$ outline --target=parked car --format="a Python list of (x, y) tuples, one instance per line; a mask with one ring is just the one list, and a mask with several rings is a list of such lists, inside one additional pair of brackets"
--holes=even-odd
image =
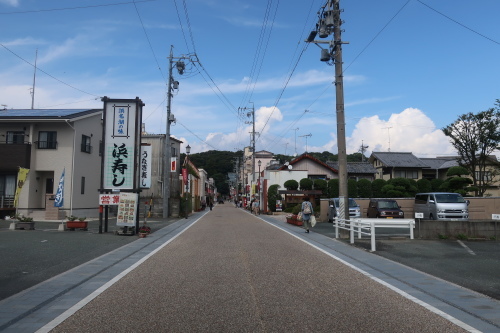
[(431, 193), (416, 193), (414, 209), (415, 213), (423, 213), (423, 218), (433, 220), (462, 220), (467, 221), (469, 217), (468, 206), (470, 202), (457, 193), (437, 192)]
[[(340, 207), (340, 203), (339, 198), (332, 198), (329, 200), (328, 221), (333, 223), (333, 219), (337, 217), (337, 213)], [(353, 198), (349, 198), (349, 216), (352, 217), (361, 217), (361, 211), (360, 207)]]
[(369, 206), (367, 212), (367, 217), (370, 218), (404, 218), (404, 213), (401, 209), (396, 200), (390, 199), (370, 199)]

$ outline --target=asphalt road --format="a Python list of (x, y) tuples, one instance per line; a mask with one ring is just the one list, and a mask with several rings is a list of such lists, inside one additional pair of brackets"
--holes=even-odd
[[(98, 234), (98, 221), (89, 221), (89, 231), (58, 231), (58, 223), (50, 222), (36, 222), (35, 226), (36, 230), (20, 230), (12, 231), (8, 229), (10, 222), (1, 220), (0, 225), (0, 252), (3, 258), (3, 265), (0, 271), (0, 300), (10, 296), (57, 275), (136, 240), (136, 236), (121, 236), (113, 234), (116, 228), (112, 219), (108, 233)], [(395, 236), (385, 231), (386, 235), (378, 237), (376, 254), (470, 289), (500, 300), (500, 255), (500, 242), (496, 241), (419, 240), (389, 240), (387, 236)], [(317, 232), (333, 238), (334, 231), (331, 223), (318, 223), (312, 232)], [(155, 231), (176, 221), (176, 219), (167, 221), (152, 221), (147, 224)], [(369, 249), (370, 245), (368, 240), (356, 240), (355, 246)]]

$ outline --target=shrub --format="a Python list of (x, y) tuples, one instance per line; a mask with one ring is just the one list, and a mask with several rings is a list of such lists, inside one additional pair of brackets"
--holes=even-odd
[(372, 191), (371, 182), (367, 179), (361, 179), (357, 181), (358, 197), (365, 198), (371, 198), (372, 196)]
[(305, 190), (312, 190), (313, 186), (313, 181), (311, 179), (307, 178), (304, 178), (300, 180), (300, 189), (304, 191)]
[(348, 193), (349, 197), (353, 198), (357, 198), (358, 196), (357, 181), (353, 179), (348, 179), (347, 183), (348, 189)]
[(374, 198), (383, 198), (384, 196), (382, 189), (383, 186), (386, 185), (386, 181), (382, 179), (377, 179), (372, 182), (372, 194)]
[(292, 180), (288, 180), (284, 183), (284, 187), (288, 190), (297, 190), (299, 186), (299, 184), (296, 180), (290, 179)]
[(335, 198), (339, 196), (339, 180), (337, 179), (332, 179), (328, 181), (328, 187), (327, 191), (329, 199), (330, 198)]
[(315, 179), (314, 182), (314, 189), (317, 190), (321, 190), (322, 192), (322, 197), (326, 197), (327, 195), (327, 185), (328, 185), (327, 181), (326, 181), (322, 179)]

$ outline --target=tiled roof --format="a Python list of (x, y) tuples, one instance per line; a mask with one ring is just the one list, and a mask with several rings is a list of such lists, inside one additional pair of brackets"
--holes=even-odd
[(381, 162), (386, 166), (391, 167), (421, 168), (428, 168), (429, 166), (414, 155), (409, 152), (372, 152), (372, 154), (369, 161), (373, 163), (373, 159), (377, 159)]
[(13, 119), (70, 119), (92, 114), (102, 112), (102, 109), (4, 109), (0, 109), (0, 119), (6, 120)]
[(427, 164), (429, 168), (434, 169), (445, 169), (449, 168), (453, 166), (457, 166), (458, 162), (454, 159), (446, 158), (421, 158), (420, 160)]
[[(373, 165), (371, 163), (367, 162), (347, 162), (347, 172), (350, 174), (374, 174), (377, 172)], [(329, 161), (325, 162), (331, 167), (337, 170), (338, 170), (338, 162), (336, 161)]]

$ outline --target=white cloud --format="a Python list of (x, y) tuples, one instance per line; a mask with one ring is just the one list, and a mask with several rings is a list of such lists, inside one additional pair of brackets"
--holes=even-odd
[(387, 120), (380, 119), (379, 116), (365, 117), (360, 120), (349, 138), (347, 138), (347, 151), (352, 153), (358, 151), (362, 143), (369, 146), (368, 153), (375, 151), (383, 151), (404, 152), (412, 152), (414, 155), (424, 157), (433, 157), (439, 155), (453, 155), (455, 152), (448, 139), (441, 130), (436, 128), (432, 120), (420, 110), (415, 108), (408, 108), (398, 114), (394, 114)]
[(17, 7), (19, 4), (19, 0), (0, 0), (0, 4), (5, 4), (10, 6)]

